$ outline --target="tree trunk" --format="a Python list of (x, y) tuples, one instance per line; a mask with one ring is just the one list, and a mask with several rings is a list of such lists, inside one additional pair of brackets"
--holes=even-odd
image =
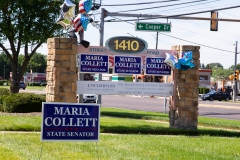
[(15, 81), (17, 80), (13, 81), (15, 80), (11, 81), (10, 89), (11, 93), (19, 93), (19, 81)]
[(12, 75), (10, 89), (11, 93), (19, 93), (19, 84), (21, 79), (21, 75), (20, 77), (19, 72), (17, 68), (17, 64), (16, 66), (13, 62), (12, 64)]

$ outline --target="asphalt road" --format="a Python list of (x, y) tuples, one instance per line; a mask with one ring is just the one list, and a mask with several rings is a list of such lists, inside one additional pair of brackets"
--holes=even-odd
[[(139, 96), (130, 96), (106, 95), (102, 95), (102, 106), (105, 107), (109, 107), (120, 108), (136, 110), (152, 111), (157, 112), (165, 112), (164, 103), (164, 98), (162, 97), (156, 98), (152, 98), (146, 97), (146, 98)], [(223, 101), (205, 101), (199, 100), (199, 114), (200, 116), (213, 117), (229, 119), (240, 120), (240, 103), (236, 103)], [(168, 103), (167, 103), (166, 108), (166, 112), (167, 114), (169, 110), (168, 106)]]
[[(131, 96), (109, 95), (102, 95), (102, 104), (101, 104), (103, 107), (120, 108), (136, 110), (150, 111), (159, 112), (165, 113), (165, 110), (167, 114), (169, 110), (168, 106), (168, 102), (165, 109), (164, 105), (164, 97), (153, 98), (137, 96)], [(203, 101), (199, 99), (199, 115), (201, 116), (212, 117), (223, 118), (227, 119), (240, 120), (240, 102), (236, 103), (223, 101)], [(20, 92), (25, 92), (39, 94), (44, 94), (47, 92), (43, 91), (29, 90), (25, 89), (27, 90), (20, 90)]]

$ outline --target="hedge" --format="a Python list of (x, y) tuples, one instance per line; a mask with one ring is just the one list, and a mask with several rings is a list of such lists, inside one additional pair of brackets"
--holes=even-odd
[(4, 112), (13, 113), (22, 113), (37, 112), (41, 112), (42, 108), (42, 102), (44, 102), (46, 101), (46, 97), (45, 95), (41, 95), (29, 93), (16, 93), (14, 94), (4, 95), (0, 96), (0, 111)]
[(208, 88), (199, 88), (199, 94), (205, 94), (210, 92), (210, 89)]
[(0, 85), (2, 85), (7, 84), (7, 85), (11, 83), (7, 80), (0, 80)]
[(133, 82), (133, 80), (131, 76), (127, 76), (126, 78), (125, 76), (124, 82)]
[(10, 94), (10, 90), (5, 88), (0, 88), (0, 96), (3, 95), (9, 95)]

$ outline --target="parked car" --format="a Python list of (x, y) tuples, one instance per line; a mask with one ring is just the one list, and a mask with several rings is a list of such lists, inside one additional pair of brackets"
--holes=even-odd
[(206, 94), (203, 94), (201, 97), (201, 98), (203, 101), (207, 100), (214, 101), (212, 100), (217, 100), (221, 101), (224, 100), (228, 101), (232, 99), (231, 95), (229, 93), (223, 92), (212, 91)]
[(40, 84), (40, 86), (46, 86), (47, 85), (47, 81), (41, 81)]
[(26, 86), (26, 84), (24, 82), (20, 81), (19, 85), (19, 89), (21, 89), (25, 90)]
[(83, 94), (83, 103), (89, 102), (93, 102), (96, 103), (97, 101), (97, 95), (95, 94)]

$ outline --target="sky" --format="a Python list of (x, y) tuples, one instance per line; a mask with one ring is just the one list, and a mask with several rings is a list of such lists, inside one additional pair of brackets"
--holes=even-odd
[[(171, 47), (177, 45), (187, 45), (200, 46), (200, 63), (208, 64), (209, 63), (221, 63), (226, 70), (235, 63), (235, 51), (240, 49), (240, 22), (230, 22), (218, 21), (218, 31), (210, 31), (210, 20), (183, 20), (160, 18), (162, 19), (156, 19), (140, 20), (140, 22), (161, 23), (171, 23), (171, 32), (159, 32), (158, 43), (158, 49), (167, 50), (171, 50)], [(100, 9), (94, 12), (90, 11), (89, 14), (93, 14), (92, 18), (96, 21), (100, 21), (100, 16), (101, 8), (105, 9), (109, 12), (114, 12), (123, 13), (120, 11), (124, 11), (136, 9), (151, 8), (142, 10), (124, 12), (124, 13), (135, 14), (150, 14), (165, 15), (169, 16), (174, 15), (204, 11), (213, 10), (235, 6), (240, 6), (240, 0), (179, 0), (164, 2), (165, 0), (156, 1), (150, 0), (123, 0), (119, 1), (107, 0), (102, 0), (102, 5)], [(104, 22), (104, 45), (109, 38), (117, 36), (134, 36), (145, 40), (148, 44), (148, 49), (155, 49), (156, 45), (156, 32), (151, 32), (135, 31), (134, 26), (135, 21), (123, 22)], [(84, 39), (90, 42), (91, 46), (100, 46), (100, 36), (99, 29), (90, 24), (89, 24), (87, 29), (84, 33)], [(218, 18), (231, 19), (235, 19), (240, 20), (240, 7), (238, 8), (218, 11)], [(108, 17), (103, 20), (117, 20), (138, 19), (134, 17)], [(193, 17), (210, 18), (210, 12), (205, 13), (188, 15), (186, 16)], [(126, 4), (132, 4), (148, 2), (161, 2), (162, 3), (153, 3), (141, 5), (105, 6), (103, 5)], [(36, 51), (47, 55), (47, 46), (45, 44)], [(237, 55), (237, 63), (240, 63), (240, 55)], [(153, 7), (163, 6), (159, 8), (153, 8)], [(237, 49), (236, 46), (236, 41), (238, 41)], [(189, 3), (194, 1), (196, 3)], [(189, 4), (181, 4), (183, 3), (187, 3)]]

